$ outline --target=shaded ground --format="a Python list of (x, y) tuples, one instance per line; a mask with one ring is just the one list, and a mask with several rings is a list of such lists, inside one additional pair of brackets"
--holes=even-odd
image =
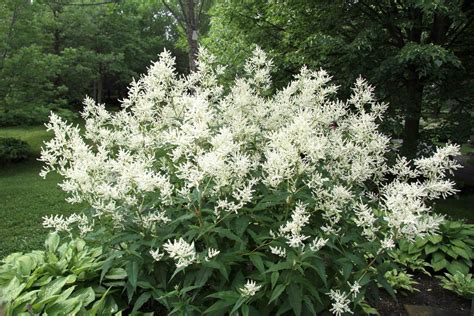
[(471, 301), (463, 298), (450, 291), (443, 289), (439, 284), (438, 279), (423, 274), (415, 275), (415, 280), (419, 283), (415, 286), (420, 292), (408, 293), (404, 294), (398, 293), (397, 296), (398, 302), (394, 301), (391, 296), (385, 292), (381, 292), (381, 296), (379, 302), (377, 302), (376, 308), (379, 312), (381, 316), (403, 316), (408, 315), (405, 310), (404, 305), (422, 305), (439, 308), (445, 310), (449, 314), (457, 311), (469, 314), (471, 306)]

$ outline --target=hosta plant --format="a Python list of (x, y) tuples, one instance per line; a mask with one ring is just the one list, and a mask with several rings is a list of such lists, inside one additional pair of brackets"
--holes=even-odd
[(0, 267), (0, 304), (3, 308), (6, 316), (13, 315), (109, 315), (120, 310), (115, 298), (120, 293), (127, 275), (124, 269), (112, 265), (112, 260), (107, 265), (101, 247), (88, 247), (83, 239), (77, 239), (61, 243), (57, 233), (53, 233), (48, 236), (45, 245), (46, 250), (27, 253), (14, 253), (2, 260)]
[[(466, 224), (458, 221), (444, 221), (440, 226), (437, 234), (429, 236), (417, 238), (414, 243), (407, 241), (401, 241), (397, 250), (397, 258), (416, 258), (421, 259), (429, 264), (435, 272), (446, 271), (453, 275), (459, 272), (466, 274), (470, 271), (474, 257), (474, 225), (470, 224)], [(416, 261), (412, 259), (405, 262), (408, 267), (414, 269)]]
[(459, 295), (468, 299), (474, 299), (474, 279), (471, 274), (464, 274), (458, 271), (454, 274), (447, 273), (443, 276), (437, 277), (440, 279), (442, 287), (446, 289), (454, 292)]
[(162, 53), (158, 62), (152, 64), (146, 75), (133, 82), (119, 112), (108, 112), (104, 106), (86, 98), (83, 116), (85, 123), (84, 132), (53, 114), (47, 126), (56, 136), (44, 146), (41, 159), (45, 164), (42, 176), (53, 170), (63, 176), (62, 189), (67, 192), (71, 203), (88, 202), (92, 212), (67, 218), (51, 216), (44, 219), (44, 225), (59, 231), (82, 234), (88, 238), (99, 238), (103, 244), (128, 259), (126, 293), (129, 300), (140, 300), (151, 312), (155, 303), (162, 306), (171, 313), (194, 315), (211, 314), (273, 315), (286, 313), (311, 315), (325, 310), (337, 315), (370, 309), (364, 297), (380, 284), (392, 291), (384, 276), (392, 264), (385, 253), (394, 247), (396, 240), (428, 235), (436, 231), (442, 219), (430, 213), (429, 201), (454, 193), (453, 183), (444, 177), (459, 166), (450, 158), (459, 154), (459, 147), (454, 145), (438, 148), (433, 156), (409, 161), (401, 156), (392, 167), (387, 162), (389, 138), (377, 131), (387, 105), (375, 101), (372, 88), (362, 79), (357, 79), (349, 100), (336, 99), (337, 89), (326, 72), (303, 69), (285, 89), (273, 93), (270, 76), (272, 63), (258, 48), (244, 66), (243, 75), (229, 88), (221, 87), (219, 77), (224, 69), (214, 65), (213, 57), (201, 50), (196, 72), (184, 77), (176, 73), (173, 59), (168, 52)]

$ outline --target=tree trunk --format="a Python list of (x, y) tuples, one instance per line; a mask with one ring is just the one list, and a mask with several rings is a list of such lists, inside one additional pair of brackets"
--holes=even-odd
[[(408, 65), (408, 70), (406, 83), (407, 93), (407, 99), (405, 117), (402, 154), (410, 158), (415, 157), (419, 138), (419, 131), (422, 105), (424, 82), (419, 75), (416, 64)], [(414, 8), (409, 11), (410, 18), (413, 23), (408, 35), (409, 41), (417, 43), (421, 43), (422, 29), (422, 24), (423, 12), (418, 8)]]
[(424, 85), (418, 77), (416, 71), (410, 69), (409, 73), (409, 77), (407, 81), (407, 98), (408, 98), (406, 107), (404, 129), (402, 153), (407, 157), (412, 158), (416, 155), (416, 151), (419, 140), (419, 131), (421, 114)]
[(187, 10), (186, 19), (187, 17), (186, 26), (186, 32), (189, 49), (188, 53), (189, 65), (189, 71), (192, 72), (196, 71), (196, 60), (198, 52), (197, 34), (195, 16), (194, 0), (186, 0)]
[(195, 72), (197, 68), (196, 63), (196, 58), (198, 54), (198, 45), (197, 40), (193, 40), (193, 33), (196, 31), (190, 28), (187, 31), (187, 38), (189, 49), (188, 53), (189, 67), (189, 71), (191, 72)]
[(103, 78), (102, 73), (99, 73), (99, 75), (97, 83), (97, 103), (101, 103), (103, 98)]

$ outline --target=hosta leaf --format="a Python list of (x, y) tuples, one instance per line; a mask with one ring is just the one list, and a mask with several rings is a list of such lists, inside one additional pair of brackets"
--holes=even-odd
[(450, 273), (454, 275), (458, 272), (460, 272), (463, 274), (468, 274), (469, 272), (469, 266), (459, 261), (454, 261), (452, 262), (447, 264), (446, 268)]
[(468, 260), (470, 259), (470, 257), (466, 250), (462, 248), (457, 246), (450, 247), (455, 253), (464, 258)]
[(66, 284), (70, 284), (76, 281), (76, 276), (74, 275), (69, 275), (66, 277), (60, 277), (43, 287), (41, 289), (39, 293), (39, 297), (48, 297), (56, 294), (59, 293)]
[(442, 253), (438, 252), (433, 254), (432, 263), (435, 262), (441, 261), (441, 260), (445, 259), (445, 255)]
[(52, 232), (54, 233), (50, 233), (45, 241), (45, 246), (48, 251), (52, 253), (55, 252), (59, 244), (60, 240), (60, 238), (57, 232)]
[(424, 249), (425, 250), (425, 254), (427, 255), (435, 252), (439, 249), (439, 246), (431, 244), (427, 244)]
[(449, 262), (445, 259), (442, 259), (438, 261), (431, 260), (431, 265), (435, 271), (439, 271), (447, 267), (447, 266)]
[(437, 244), (441, 242), (443, 239), (444, 238), (440, 235), (429, 235), (427, 239), (433, 244)]
[(122, 280), (126, 278), (127, 276), (127, 272), (122, 268), (111, 268), (105, 275), (105, 279), (114, 280)]
[(20, 280), (16, 277), (14, 277), (8, 284), (5, 288), (2, 289), (2, 296), (3, 294), (2, 300), (8, 302), (12, 301), (18, 297), (24, 288), (25, 284), (20, 282)]

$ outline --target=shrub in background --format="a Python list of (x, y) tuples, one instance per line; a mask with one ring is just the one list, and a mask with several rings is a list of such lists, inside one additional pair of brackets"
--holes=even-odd
[(31, 150), (30, 146), (25, 141), (18, 139), (10, 137), (0, 137), (0, 162), (16, 162), (20, 161), (25, 160), (29, 157)]
[(77, 119), (77, 114), (72, 111), (68, 109), (55, 107), (43, 106), (29, 106), (24, 108), (6, 111), (0, 110), (0, 126), (4, 127), (17, 126), (27, 126), (42, 125), (48, 121), (49, 114), (53, 111), (58, 115), (64, 119), (71, 120)]
[(399, 239), (412, 240), (435, 233), (442, 219), (430, 213), (429, 201), (455, 193), (453, 183), (444, 177), (459, 166), (450, 157), (459, 155), (459, 147), (452, 145), (437, 149), (433, 156), (417, 159), (411, 162), (399, 157), (394, 166), (387, 165), (389, 139), (377, 131), (387, 105), (375, 102), (372, 88), (362, 79), (358, 79), (348, 100), (343, 102), (335, 97), (336, 89), (326, 72), (303, 69), (285, 89), (272, 94), (270, 75), (272, 63), (258, 48), (245, 65), (245, 74), (228, 91), (218, 84), (222, 68), (214, 66), (214, 58), (201, 50), (198, 71), (186, 77), (176, 75), (173, 58), (165, 51), (149, 69), (148, 73), (132, 84), (120, 112), (112, 113), (90, 99), (85, 100), (85, 133), (52, 114), (48, 127), (56, 136), (44, 146), (41, 159), (46, 163), (42, 175), (55, 171), (64, 177), (61, 187), (69, 194), (69, 203), (86, 202), (92, 207), (89, 216), (51, 217), (44, 218), (44, 226), (60, 231), (76, 232), (101, 243), (126, 262), (127, 279), (125, 287), (129, 302), (139, 302), (138, 307), (160, 304), (172, 314), (180, 313), (191, 315), (212, 314), (274, 315), (290, 312), (296, 315), (318, 313), (325, 310), (337, 315), (349, 312), (373, 312), (367, 301), (379, 284), (394, 294), (384, 275), (393, 267), (388, 253)]

